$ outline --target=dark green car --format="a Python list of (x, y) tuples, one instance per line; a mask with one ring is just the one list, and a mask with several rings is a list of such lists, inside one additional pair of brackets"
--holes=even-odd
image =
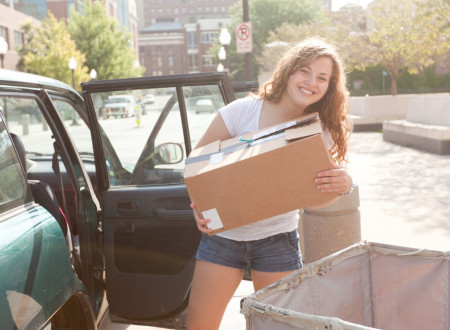
[[(235, 99), (235, 93), (226, 73), (195, 74), (88, 82), (82, 85), (83, 97), (63, 83), (43, 77), (14, 71), (0, 70), (0, 323), (0, 329), (95, 329), (108, 310), (112, 321), (183, 329), (194, 264), (194, 257), (200, 237), (190, 207), (190, 201), (183, 179), (184, 161), (216, 113), (196, 114), (195, 107), (197, 99), (210, 98), (220, 107)], [(145, 115), (109, 120), (102, 116), (102, 108), (110, 95), (131, 94), (138, 100), (149, 94), (155, 95), (154, 103), (149, 106)]]

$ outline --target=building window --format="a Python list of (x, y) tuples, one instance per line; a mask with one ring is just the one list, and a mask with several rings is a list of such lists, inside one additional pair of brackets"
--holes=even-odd
[(0, 26), (0, 36), (4, 37), (5, 41), (8, 42), (8, 46), (9, 44), (8, 35), (8, 31), (6, 27), (2, 26)]
[(16, 49), (19, 49), (23, 47), (23, 33), (19, 31), (14, 31), (15, 45)]
[(214, 61), (211, 55), (202, 55), (202, 65), (205, 66), (210, 67), (214, 66)]
[(168, 65), (169, 67), (173, 67), (174, 65), (174, 60), (172, 56), (169, 56), (168, 59)]
[(197, 49), (198, 47), (197, 43), (196, 32), (194, 31), (190, 32), (187, 32), (187, 48), (190, 49)]
[(189, 69), (190, 71), (194, 71), (198, 70), (197, 61), (196, 55), (195, 54), (192, 54), (188, 55), (188, 63)]
[(152, 57), (152, 67), (156, 68), (157, 66), (158, 68), (162, 67), (162, 57)]
[(218, 33), (216, 32), (203, 32), (205, 33), (201, 33), (201, 42), (202, 44), (209, 43), (214, 43), (218, 38)]

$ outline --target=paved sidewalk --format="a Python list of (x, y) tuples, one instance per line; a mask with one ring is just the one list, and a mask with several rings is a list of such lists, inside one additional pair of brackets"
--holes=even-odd
[[(450, 250), (450, 156), (437, 155), (399, 146), (383, 141), (381, 133), (361, 133), (352, 134), (348, 167), (357, 183), (359, 189), (362, 239), (374, 242), (417, 248), (425, 248), (445, 251)], [(252, 282), (243, 281), (235, 294), (226, 311), (220, 330), (238, 330), (245, 329), (245, 321), (244, 316), (240, 314), (240, 299), (252, 293)], [(141, 330), (158, 329), (152, 327), (113, 325), (107, 321), (100, 329), (109, 330)]]
[(423, 248), (450, 251), (450, 155), (445, 156), (423, 152), (382, 141), (382, 133), (354, 133), (351, 140), (352, 144), (349, 154), (350, 161), (349, 168), (358, 185), (360, 198), (360, 206), (362, 239), (370, 241), (417, 248)]

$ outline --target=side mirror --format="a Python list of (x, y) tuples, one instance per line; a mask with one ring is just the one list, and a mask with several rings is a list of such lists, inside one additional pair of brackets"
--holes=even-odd
[(182, 145), (178, 143), (174, 143), (170, 142), (171, 143), (165, 143), (160, 145), (155, 148), (155, 154), (160, 157), (158, 157), (158, 163), (161, 164), (173, 164), (180, 163), (184, 158), (184, 154)]

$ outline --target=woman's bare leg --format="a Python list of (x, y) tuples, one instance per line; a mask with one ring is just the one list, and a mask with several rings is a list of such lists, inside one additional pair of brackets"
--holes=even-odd
[(222, 320), (223, 315), (227, 306), (240, 283), (243, 276), (243, 270), (238, 269), (215, 264), (199, 260), (197, 260), (192, 283), (188, 310), (187, 325), (187, 330), (209, 330), (218, 329)]
[(278, 272), (264, 272), (256, 271), (252, 270), (251, 274), (254, 288), (255, 291), (259, 290), (279, 280), (285, 276), (293, 272), (294, 271)]

